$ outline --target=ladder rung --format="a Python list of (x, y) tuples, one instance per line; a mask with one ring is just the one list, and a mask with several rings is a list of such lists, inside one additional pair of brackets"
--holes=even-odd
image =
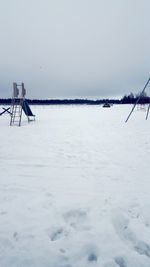
[(12, 112), (11, 118), (10, 125), (15, 125), (13, 124), (17, 125), (17, 123), (20, 127), (21, 123), (22, 111), (23, 107), (24, 99), (14, 99), (13, 97), (11, 105), (11, 114)]

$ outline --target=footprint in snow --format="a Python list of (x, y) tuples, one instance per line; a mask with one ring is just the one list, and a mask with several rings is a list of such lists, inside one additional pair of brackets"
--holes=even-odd
[[(143, 241), (138, 239), (134, 232), (131, 231), (129, 227), (129, 220), (126, 218), (121, 214), (118, 217), (117, 215), (113, 221), (113, 224), (116, 231), (116, 232), (121, 239), (126, 242), (132, 245), (133, 248), (138, 254), (148, 256), (146, 257), (150, 258), (150, 245)], [(124, 265), (122, 266), (124, 267)]]
[(59, 228), (54, 228), (49, 231), (48, 230), (48, 235), (51, 241), (55, 241), (67, 236), (68, 234), (66, 230), (62, 227), (57, 227)]
[(14, 241), (18, 241), (19, 237), (19, 236), (18, 232), (14, 232), (13, 234), (13, 238), (16, 240)]
[(7, 212), (6, 211), (2, 211), (1, 210), (0, 215), (2, 215), (2, 216), (7, 214)]
[(86, 244), (88, 243), (86, 243), (80, 252), (81, 258), (82, 256), (85, 260), (87, 265), (87, 261), (89, 265), (90, 264), (96, 264), (94, 263), (98, 262), (99, 254), (99, 250), (95, 243), (94, 244), (92, 243)]
[(92, 253), (88, 255), (88, 261), (91, 262), (96, 262), (97, 260), (98, 259), (96, 254), (94, 253)]
[(104, 266), (105, 267), (119, 267), (119, 265), (113, 260), (110, 261), (105, 263)]
[(136, 245), (135, 244), (134, 248), (140, 255), (144, 255), (150, 258), (150, 245), (145, 242), (141, 241), (138, 241)]
[(126, 263), (123, 257), (117, 257), (116, 256), (115, 261), (119, 267), (127, 267)]
[(63, 215), (65, 222), (71, 226), (72, 228), (80, 230), (89, 230), (90, 228), (87, 224), (88, 219), (87, 212), (86, 210), (74, 209), (76, 210), (70, 210)]

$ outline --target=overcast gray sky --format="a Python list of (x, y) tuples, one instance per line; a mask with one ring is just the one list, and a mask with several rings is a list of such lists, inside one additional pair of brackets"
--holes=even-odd
[(87, 98), (121, 96), (132, 91), (136, 93), (143, 87), (150, 74), (150, 0), (0, 0), (0, 97), (10, 97), (12, 93), (12, 82), (24, 82), (27, 90), (27, 96), (31, 98), (62, 98), (66, 97), (70, 98), (77, 97)]

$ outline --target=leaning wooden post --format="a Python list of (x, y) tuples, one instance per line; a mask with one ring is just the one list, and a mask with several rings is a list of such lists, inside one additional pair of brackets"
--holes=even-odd
[(127, 118), (125, 122), (127, 122), (135, 108), (139, 101), (145, 90), (147, 86), (150, 81), (150, 78), (149, 78), (144, 87), (136, 102), (133, 107)]
[(147, 112), (146, 117), (146, 121), (148, 119), (150, 107), (150, 105), (149, 103)]

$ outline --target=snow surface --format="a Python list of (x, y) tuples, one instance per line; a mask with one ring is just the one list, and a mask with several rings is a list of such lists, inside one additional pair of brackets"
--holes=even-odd
[(21, 127), (9, 126), (10, 115), (0, 116), (0, 245), (0, 267), (111, 267), (150, 267), (150, 203), (149, 199), (150, 183), (149, 167), (150, 151), (150, 121), (145, 120), (145, 113), (136, 109), (128, 123), (125, 120), (132, 106), (115, 105), (109, 109), (105, 109), (100, 106), (32, 106), (33, 113), (36, 114), (36, 121), (28, 124), (25, 117)]

